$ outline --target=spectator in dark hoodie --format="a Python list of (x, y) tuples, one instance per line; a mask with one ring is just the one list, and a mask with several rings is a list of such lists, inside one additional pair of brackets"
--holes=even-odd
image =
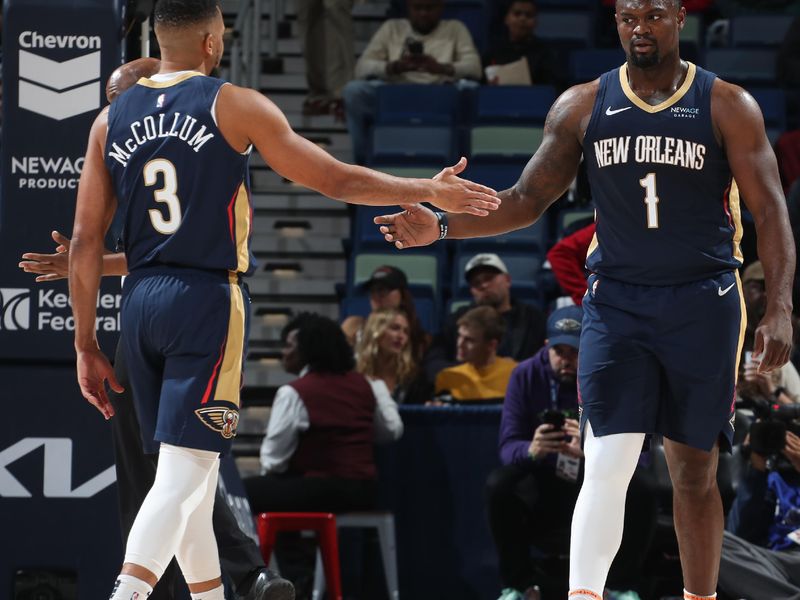
[[(486, 488), (489, 523), (498, 553), (500, 572), (504, 587), (501, 598), (525, 600), (537, 598), (535, 585), (540, 585), (545, 595), (566, 595), (567, 581), (546, 581), (542, 564), (531, 560), (530, 545), (536, 545), (545, 552), (563, 552), (568, 546), (571, 517), (583, 475), (583, 455), (577, 418), (578, 400), (576, 380), (582, 311), (579, 306), (569, 306), (554, 311), (547, 320), (547, 343), (539, 352), (519, 364), (512, 374), (505, 397), (499, 436), (499, 449), (502, 466), (490, 474)], [(615, 587), (637, 587), (637, 578), (655, 529), (657, 506), (652, 488), (637, 469), (628, 494), (625, 534), (610, 579)], [(560, 412), (567, 416), (562, 430), (542, 421), (546, 411)]]

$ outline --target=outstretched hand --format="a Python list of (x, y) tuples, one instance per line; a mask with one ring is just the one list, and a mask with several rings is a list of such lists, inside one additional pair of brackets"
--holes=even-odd
[(385, 240), (392, 243), (399, 249), (423, 246), (430, 244), (439, 239), (439, 227), (437, 218), (431, 210), (419, 204), (401, 205), (405, 210), (399, 213), (374, 217), (374, 223), (380, 226), (380, 231), (384, 236)]
[(467, 166), (467, 159), (462, 156), (458, 163), (444, 169), (432, 179), (439, 184), (434, 187), (434, 197), (430, 200), (431, 204), (445, 211), (455, 213), (466, 213), (478, 216), (487, 216), (490, 212), (498, 209), (502, 201), (497, 196), (497, 192), (491, 188), (457, 177)]
[(23, 260), (18, 265), (24, 272), (38, 274), (34, 281), (41, 282), (52, 281), (67, 278), (68, 274), (69, 251), (71, 240), (57, 231), (51, 231), (51, 238), (58, 244), (53, 254), (46, 254), (27, 252), (22, 255)]

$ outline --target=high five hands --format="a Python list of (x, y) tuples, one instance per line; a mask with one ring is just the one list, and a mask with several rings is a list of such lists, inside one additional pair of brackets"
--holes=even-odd
[[(438, 220), (433, 211), (419, 204), (401, 205), (403, 212), (375, 217), (374, 223), (380, 226), (380, 231), (384, 236), (385, 240), (393, 244), (399, 249), (423, 246), (428, 245), (439, 239), (439, 225)], [(470, 183), (457, 177), (467, 167), (467, 160), (462, 157), (457, 164), (444, 169), (433, 178), (433, 181)], [(485, 216), (489, 214), (486, 210), (469, 210), (464, 212), (481, 216)], [(499, 199), (495, 197), (497, 203), (492, 209), (499, 208)]]

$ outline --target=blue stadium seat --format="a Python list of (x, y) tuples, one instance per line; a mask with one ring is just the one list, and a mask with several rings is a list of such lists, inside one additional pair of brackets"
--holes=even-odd
[(577, 222), (587, 222), (594, 219), (595, 215), (594, 208), (590, 207), (569, 209), (560, 211), (557, 216), (556, 231), (556, 240), (560, 240), (565, 235), (565, 231)]
[(466, 178), (490, 187), (499, 191), (505, 189), (512, 187), (517, 181), (524, 167), (527, 163), (527, 159), (518, 161), (510, 161), (505, 163), (491, 164), (470, 163), (463, 175)]
[(750, 92), (758, 103), (764, 117), (765, 124), (768, 129), (773, 128), (781, 130), (785, 130), (787, 126), (786, 105), (786, 95), (783, 90), (776, 88), (765, 88), (763, 89), (753, 89)]
[(750, 84), (759, 84), (766, 85), (774, 82), (776, 73), (776, 51), (767, 49), (715, 48), (706, 50), (705, 68), (715, 73), (721, 78), (735, 83)]
[(744, 15), (736, 16), (730, 19), (730, 39), (733, 47), (780, 46), (792, 22), (794, 17), (789, 15)]
[(459, 251), (472, 253), (487, 252), (501, 253), (514, 252), (537, 252), (543, 254), (548, 250), (549, 229), (546, 212), (537, 222), (530, 226), (500, 235), (488, 237), (466, 239), (459, 242)]
[(454, 150), (454, 131), (449, 127), (442, 127), (420, 126), (414, 127), (404, 126), (378, 125), (373, 128), (372, 135), (372, 148), (367, 160), (370, 165), (415, 164), (434, 163), (444, 165), (448, 164), (453, 160)]
[(537, 19), (536, 34), (539, 38), (553, 42), (567, 43), (571, 46), (592, 47), (594, 38), (594, 24), (591, 12), (565, 11), (539, 11)]
[(572, 83), (580, 83), (594, 80), (605, 72), (616, 68), (622, 65), (626, 60), (624, 52), (620, 49), (594, 49), (588, 50), (582, 49), (572, 50), (570, 57), (570, 78)]
[(557, 95), (555, 87), (543, 85), (541, 86), (482, 86), (478, 92), (474, 118), (475, 124), (543, 124), (546, 116)]
[(375, 119), (375, 124), (386, 125), (399, 125), (403, 124), (422, 125), (450, 125), (454, 123), (458, 104), (458, 92), (454, 85), (426, 85), (394, 84), (377, 87), (377, 109)]

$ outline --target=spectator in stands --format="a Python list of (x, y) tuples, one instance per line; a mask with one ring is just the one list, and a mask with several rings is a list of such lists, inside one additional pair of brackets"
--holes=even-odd
[[(429, 343), (429, 337), (423, 328), (417, 315), (413, 297), (408, 287), (408, 283), (405, 273), (396, 267), (386, 265), (376, 268), (368, 281), (363, 284), (363, 288), (369, 293), (371, 311), (397, 309), (403, 312), (408, 320), (410, 344), (412, 356), (415, 362), (420, 361)], [(351, 346), (355, 348), (360, 340), (366, 319), (358, 314), (345, 318), (341, 326)]]
[(743, 293), (747, 316), (747, 323), (740, 369), (741, 375), (736, 392), (744, 399), (762, 399), (783, 404), (792, 404), (800, 401), (800, 376), (792, 362), (788, 362), (780, 368), (768, 373), (759, 373), (758, 368), (758, 357), (753, 355), (755, 328), (766, 311), (766, 300), (764, 270), (760, 260), (752, 263), (745, 269), (742, 277)]
[(457, 20), (442, 20), (444, 0), (407, 0), (408, 19), (389, 19), (376, 32), (356, 64), (355, 73), (356, 79), (345, 86), (344, 97), (347, 122), (353, 141), (354, 160), (362, 165), (366, 157), (367, 135), (376, 107), (377, 87), (386, 83), (438, 84), (453, 82), (464, 78), (478, 81), (481, 77), (481, 67), (479, 54), (465, 25)]
[(479, 306), (468, 311), (458, 319), (457, 356), (458, 365), (444, 369), (437, 376), (435, 382), (435, 393), (438, 401), (442, 401), (446, 398), (456, 401), (502, 401), (512, 371), (518, 362), (512, 359), (497, 356), (497, 349), (507, 328), (503, 318), (492, 306)]
[[(498, 553), (501, 578), (505, 587), (499, 600), (539, 600), (536, 584), (541, 586), (545, 597), (566, 597), (566, 576), (563, 582), (548, 576), (541, 560), (531, 560), (530, 545), (535, 544), (544, 552), (563, 552), (568, 545), (570, 523), (582, 476), (582, 458), (579, 424), (577, 420), (578, 402), (576, 381), (582, 311), (577, 305), (554, 310), (547, 322), (548, 344), (532, 357), (520, 363), (513, 372), (506, 392), (499, 437), (499, 452), (502, 465), (489, 475), (486, 491), (489, 524)], [(655, 529), (657, 508), (652, 487), (645, 474), (637, 472), (629, 490), (626, 518), (625, 537), (609, 581), (620, 587), (634, 587)], [(552, 416), (565, 415), (563, 430), (553, 426)], [(638, 598), (630, 591), (626, 598)]]
[[(538, 9), (535, 0), (512, 0), (508, 5), (504, 20), (506, 30), (504, 34), (493, 39), (483, 59), (484, 68), (494, 65), (505, 65), (526, 58), (531, 85), (552, 85), (562, 89), (567, 82), (559, 74), (557, 55), (548, 44), (535, 36)], [(486, 76), (489, 84), (499, 83), (496, 78)]]
[(779, 455), (782, 465), (777, 469), (768, 468), (768, 457), (750, 449), (750, 457), (736, 488), (736, 496), (728, 515), (723, 540), (719, 577), (719, 589), (734, 598), (781, 600), (800, 597), (800, 557), (796, 533), (800, 511), (800, 438), (790, 430), (785, 433), (785, 447)]
[(353, 0), (298, 0), (296, 4), (298, 31), (303, 47), (307, 83), (309, 88), (309, 93), (303, 104), (303, 115), (333, 114), (340, 115), (342, 110), (341, 94), (345, 84), (353, 77), (354, 63), (354, 41), (352, 16)]
[(568, 235), (567, 235), (554, 245), (548, 252), (546, 257), (549, 262), (554, 275), (563, 292), (570, 296), (576, 305), (581, 305), (587, 287), (586, 278), (587, 274), (585, 264), (588, 249), (595, 233), (596, 227), (594, 222)]
[(382, 382), (397, 403), (423, 403), (431, 398), (433, 392), (420, 376), (419, 366), (412, 353), (410, 342), (409, 320), (405, 313), (398, 309), (389, 309), (372, 312), (365, 324), (360, 341), (356, 348), (356, 370), (375, 382)]
[(465, 266), (465, 278), (469, 284), (474, 304), (470, 307), (464, 307), (449, 317), (442, 330), (435, 338), (424, 360), (424, 366), (426, 375), (430, 381), (435, 381), (437, 374), (443, 369), (455, 364), (456, 341), (458, 330), (457, 320), (474, 306), (490, 306), (500, 313), (506, 323), (506, 332), (497, 349), (497, 355), (520, 361), (531, 356), (542, 347), (545, 337), (545, 318), (537, 308), (512, 298), (511, 293), (512, 281), (506, 266), (497, 254), (483, 253), (474, 256)]
[(398, 440), (404, 429), (395, 404), (382, 383), (372, 382), (355, 371), (352, 353), (340, 328), (335, 322), (322, 316), (305, 313), (293, 319), (282, 331), (283, 344), (282, 362), (286, 371), (300, 376), (277, 390), (260, 456), (263, 475), (245, 479), (244, 483), (253, 511), (314, 511), (339, 512), (374, 508), (376, 494), (376, 473), (372, 443)]

